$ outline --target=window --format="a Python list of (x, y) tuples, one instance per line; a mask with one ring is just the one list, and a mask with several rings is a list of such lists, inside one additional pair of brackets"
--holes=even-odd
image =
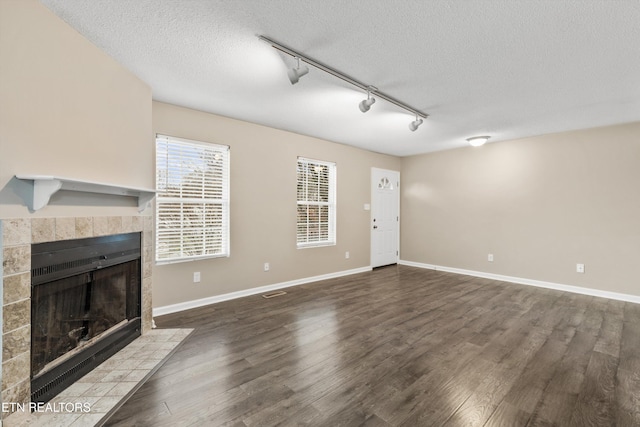
[(156, 262), (184, 261), (203, 258), (229, 256), (229, 147), (159, 135), (156, 140)]
[(336, 167), (335, 163), (313, 160), (299, 157), (297, 164), (297, 246), (300, 248), (336, 244)]

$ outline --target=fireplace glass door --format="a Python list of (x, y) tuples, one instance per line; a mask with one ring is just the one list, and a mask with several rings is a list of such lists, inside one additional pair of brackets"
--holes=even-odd
[(136, 316), (134, 312), (138, 306), (137, 293), (132, 291), (127, 299), (127, 284), (132, 278), (136, 281), (137, 272), (140, 271), (139, 260), (126, 263), (89, 272), (34, 287), (32, 295), (32, 375), (36, 376), (63, 355), (73, 354), (75, 349), (90, 343), (97, 337), (131, 318)]
[(141, 233), (128, 233), (116, 235), (33, 244), (31, 248), (31, 293), (31, 400), (39, 402), (46, 402), (139, 336), (141, 324)]

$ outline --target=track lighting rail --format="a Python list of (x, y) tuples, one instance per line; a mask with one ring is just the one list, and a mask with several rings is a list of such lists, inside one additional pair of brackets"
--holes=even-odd
[[(409, 112), (418, 117), (426, 119), (429, 115), (404, 103), (401, 101), (378, 90), (372, 86), (364, 83), (348, 75), (326, 65), (282, 44), (261, 35), (257, 38), (267, 43), (276, 49), (299, 60), (338, 78), (369, 93), (387, 101)], [(371, 90), (372, 87), (376, 90)]]

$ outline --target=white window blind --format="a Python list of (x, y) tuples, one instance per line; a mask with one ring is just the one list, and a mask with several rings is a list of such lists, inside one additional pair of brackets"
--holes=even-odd
[(307, 247), (327, 245), (332, 245), (336, 243), (336, 163), (315, 160), (299, 157), (297, 163), (297, 247)]
[(158, 135), (156, 141), (156, 262), (184, 261), (201, 258), (229, 256), (229, 170), (230, 158), (229, 147), (166, 136)]

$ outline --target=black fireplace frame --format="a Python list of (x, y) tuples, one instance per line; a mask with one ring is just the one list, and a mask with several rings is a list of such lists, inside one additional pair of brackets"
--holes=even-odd
[(132, 261), (138, 260), (137, 282), (137, 303), (133, 313), (127, 313), (128, 322), (112, 332), (106, 334), (98, 340), (52, 368), (31, 378), (31, 402), (47, 402), (141, 335), (141, 309), (142, 267), (141, 232), (98, 237), (33, 244), (31, 258), (32, 288), (49, 282)]

